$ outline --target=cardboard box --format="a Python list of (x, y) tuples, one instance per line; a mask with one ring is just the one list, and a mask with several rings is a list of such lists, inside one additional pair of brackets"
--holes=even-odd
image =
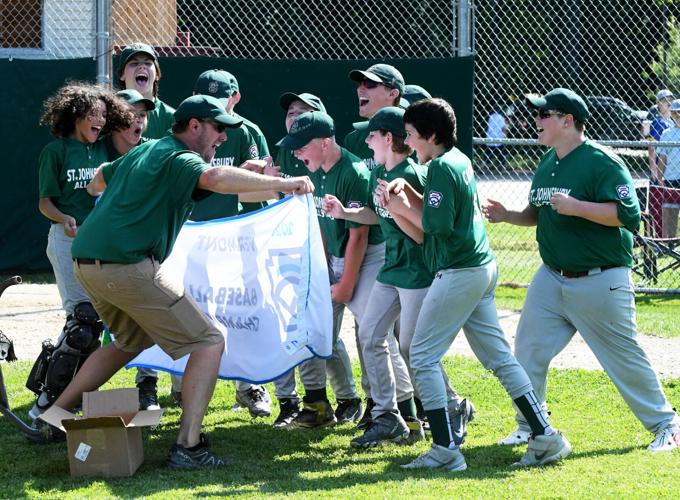
[(159, 423), (163, 410), (138, 411), (138, 388), (89, 392), (83, 394), (83, 416), (79, 417), (56, 406), (49, 408), (41, 417), (44, 421), (66, 432), (70, 472), (72, 477), (87, 476), (120, 477), (133, 475), (144, 459), (141, 427), (154, 426)]

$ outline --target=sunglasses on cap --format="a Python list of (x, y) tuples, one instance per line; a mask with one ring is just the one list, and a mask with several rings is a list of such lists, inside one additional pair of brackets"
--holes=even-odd
[(357, 85), (362, 86), (368, 89), (372, 89), (376, 88), (380, 85), (382, 85), (381, 83), (373, 81), (374, 80), (364, 79)]
[(536, 116), (541, 119), (545, 119), (550, 117), (552, 116), (556, 116), (561, 117), (566, 115), (567, 113), (555, 110), (550, 110), (538, 108)]
[(219, 133), (223, 133), (227, 128), (227, 125), (220, 123), (213, 121), (215, 120), (208, 119), (199, 120), (202, 122), (200, 123), (208, 123), (212, 125), (215, 130)]

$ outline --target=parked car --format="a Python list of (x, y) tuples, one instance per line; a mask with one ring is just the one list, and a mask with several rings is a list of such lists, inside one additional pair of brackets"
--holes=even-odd
[(586, 100), (590, 114), (586, 128), (586, 136), (596, 140), (626, 140), (631, 141), (642, 140), (642, 125), (648, 114), (647, 110), (634, 110), (620, 99), (608, 96), (588, 96)]
[[(620, 99), (609, 96), (589, 96), (585, 98), (590, 114), (586, 126), (586, 135), (595, 140), (621, 140), (634, 141), (643, 139), (642, 130), (643, 121), (647, 119), (648, 112), (644, 110), (634, 110)], [(517, 100), (509, 109), (508, 117), (510, 121), (508, 137), (515, 138), (536, 138), (535, 115), (534, 110), (528, 108), (524, 100)]]

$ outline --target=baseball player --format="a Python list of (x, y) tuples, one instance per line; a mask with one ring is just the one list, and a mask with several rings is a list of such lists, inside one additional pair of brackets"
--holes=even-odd
[(451, 471), (465, 470), (468, 465), (453, 438), (447, 408), (446, 390), (439, 364), (461, 327), (473, 351), (484, 367), (496, 375), (531, 427), (533, 436), (526, 453), (517, 466), (539, 465), (562, 459), (570, 453), (571, 447), (564, 437), (550, 426), (547, 415), (538, 404), (528, 377), (514, 356), (500, 326), (494, 301), (498, 268), (489, 247), (477, 194), (475, 177), (470, 160), (455, 147), (456, 123), (453, 108), (443, 99), (420, 100), (406, 109), (404, 119), (407, 134), (406, 143), (415, 150), (419, 161), (424, 164), (429, 162), (423, 196), (403, 179), (380, 181), (377, 196), (406, 234), (422, 245), (426, 263), (435, 276), (420, 310), (411, 347), (411, 367), (431, 428), (433, 442), (431, 450), (402, 467), (409, 469), (418, 468), (439, 468)]
[(156, 52), (150, 45), (142, 43), (134, 43), (124, 48), (121, 54), (117, 74), (118, 80), (123, 89), (133, 89), (142, 94), (144, 98), (151, 100), (154, 104), (154, 109), (149, 113), (147, 128), (143, 136), (152, 139), (161, 138), (169, 134), (174, 120), (173, 115), (174, 109), (158, 98), (159, 86), (159, 81), (161, 77), (161, 71)]
[[(489, 221), (537, 227), (536, 236), (543, 264), (537, 272), (529, 288), (517, 331), (514, 352), (532, 381), (539, 402), (545, 409), (547, 372), (551, 360), (566, 346), (577, 329), (634, 414), (655, 437), (647, 449), (653, 452), (671, 450), (680, 445), (680, 421), (664, 394), (657, 376), (636, 339), (634, 290), (631, 277), (633, 231), (637, 230), (640, 220), (640, 210), (633, 181), (622, 160), (611, 152), (586, 138), (584, 132), (589, 110), (583, 99), (571, 90), (557, 87), (543, 97), (527, 97), (528, 104), (535, 109), (539, 143), (551, 148), (541, 159), (532, 182), (528, 205), (521, 211), (508, 210), (499, 202), (489, 199), (483, 210)], [(529, 436), (526, 419), (517, 415), (518, 428), (500, 443), (514, 444), (526, 441)]]
[[(375, 203), (373, 196), (369, 196), (368, 204), (360, 208), (345, 208), (334, 195), (326, 195), (323, 204), (324, 211), (336, 219), (344, 219), (366, 224), (379, 224), (386, 240), (385, 262), (377, 276), (359, 330), (360, 343), (371, 391), (370, 396), (374, 404), (371, 413), (372, 424), (363, 435), (352, 440), (351, 445), (355, 447), (371, 447), (385, 441), (402, 442), (424, 440), (423, 425), (417, 418), (412, 389), (407, 399), (398, 401), (395, 377), (390, 360), (387, 339), (392, 326), (399, 315), (401, 322), (399, 342), (402, 355), (408, 361), (409, 347), (421, 303), (434, 276), (425, 266), (421, 248), (400, 229), (387, 211)], [(354, 124), (358, 130), (368, 129), (367, 143), (374, 152), (376, 167), (370, 172), (369, 193), (373, 193), (377, 185), (377, 179), (390, 180), (403, 177), (421, 193), (427, 170), (410, 159), (412, 150), (403, 143), (406, 136), (403, 121), (403, 110), (396, 107), (385, 107), (374, 114), (370, 121)]]
[[(47, 409), (66, 386), (80, 362), (80, 354), (86, 355), (91, 346), (97, 347), (97, 337), (74, 350), (63, 343), (73, 340), (69, 337), (93, 312), (90, 299), (73, 275), (71, 248), (74, 237), (94, 206), (95, 200), (85, 189), (99, 165), (107, 160), (106, 146), (98, 139), (112, 129), (123, 129), (130, 126), (133, 116), (127, 105), (105, 89), (90, 84), (66, 84), (44, 103), (44, 112), (39, 123), (48, 126), (55, 139), (44, 147), (39, 158), (39, 211), (51, 221), (46, 252), (53, 269), (63, 308), (67, 316), (66, 324), (51, 354), (44, 348), (29, 377), (29, 383), (38, 397), (28, 416), (35, 419)], [(56, 364), (42, 371), (38, 368), (49, 363)]]
[(118, 91), (115, 95), (126, 101), (131, 107), (134, 114), (134, 121), (129, 127), (118, 130), (112, 130), (111, 134), (104, 136), (101, 140), (106, 147), (107, 153), (108, 161), (112, 161), (125, 154), (134, 147), (148, 139), (142, 137), (148, 123), (148, 112), (154, 109), (154, 102), (145, 98), (138, 92), (132, 89)]
[[(326, 372), (338, 403), (334, 413), (338, 423), (343, 423), (354, 421), (359, 410), (360, 401), (357, 395), (350, 359), (342, 339), (339, 335), (333, 346), (332, 357), (326, 361)], [(295, 374), (293, 370), (274, 381), (276, 396), (279, 401), (280, 412), (274, 423), (275, 428), (286, 428), (291, 424), (300, 411), (300, 400), (296, 388)], [(301, 114), (310, 111), (318, 111), (325, 112), (325, 108), (320, 98), (310, 93), (297, 93), (288, 92), (281, 95), (279, 102), (281, 107), (286, 111), (285, 123), (286, 131), (289, 131), (295, 118)], [(292, 150), (280, 147), (277, 154), (276, 163), (283, 177), (295, 177), (309, 173), (303, 162), (295, 157)]]
[(405, 84), (402, 98), (400, 101), (400, 106), (404, 108), (404, 109), (415, 102), (422, 99), (428, 99), (433, 98), (429, 91), (418, 85), (412, 84)]
[[(278, 145), (292, 150), (310, 172), (316, 193), (315, 200), (319, 222), (329, 260), (331, 279), (331, 294), (334, 310), (333, 340), (338, 340), (342, 311), (346, 305), (360, 324), (376, 275), (384, 260), (384, 244), (376, 226), (371, 227), (335, 219), (324, 212), (321, 205), (324, 194), (334, 194), (345, 206), (360, 207), (367, 203), (369, 173), (365, 165), (356, 157), (336, 143), (334, 121), (324, 112), (312, 111), (301, 114), (293, 121), (287, 136), (280, 141)], [(300, 374), (306, 393), (303, 399), (304, 408), (292, 423), (292, 427), (307, 428), (334, 425), (337, 420), (327, 400), (326, 391), (325, 360), (314, 359), (306, 362), (300, 366)], [(355, 394), (353, 419), (358, 419), (361, 414), (360, 399)]]
[(224, 128), (241, 124), (240, 120), (228, 115), (220, 102), (210, 96), (192, 96), (181, 103), (176, 112), (172, 136), (140, 145), (124, 156), (99, 168), (89, 186), (87, 191), (105, 192), (96, 208), (81, 229), (72, 248), (74, 272), (89, 294), (102, 317), (116, 334), (115, 341), (94, 352), (55, 403), (59, 407), (70, 410), (79, 402), (83, 392), (96, 389), (143, 350), (156, 343), (175, 360), (189, 354), (183, 382), (183, 412), (178, 437), (169, 454), (168, 465), (175, 468), (191, 468), (227, 465), (227, 461), (212, 452), (206, 438), (201, 432), (202, 421), (213, 391), (224, 346), (224, 337), (205, 317), (183, 286), (166, 276), (161, 264), (170, 253), (179, 230), (188, 217), (194, 200), (212, 191), (221, 192), (273, 190), (303, 194), (314, 190), (308, 178), (284, 179), (253, 174), (242, 169), (209, 166), (215, 149), (225, 139)]

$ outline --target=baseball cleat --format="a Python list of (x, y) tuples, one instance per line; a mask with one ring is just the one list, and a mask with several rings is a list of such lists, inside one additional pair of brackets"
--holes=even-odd
[(299, 399), (291, 398), (283, 398), (279, 400), (280, 412), (273, 424), (273, 428), (285, 428), (290, 425), (300, 412)]
[(525, 431), (518, 427), (507, 436), (499, 441), (498, 440), (498, 444), (503, 445), (509, 445), (511, 446), (528, 443), (531, 433), (530, 431)]
[(304, 402), (302, 411), (298, 414), (285, 429), (297, 429), (295, 428), (307, 429), (334, 426), (337, 422), (334, 412), (328, 401)]
[(410, 431), (404, 419), (398, 414), (389, 412), (381, 415), (372, 421), (370, 427), (366, 430), (362, 436), (352, 439), (350, 445), (353, 447), (367, 448), (376, 446), (384, 442), (402, 443), (408, 438)]
[(244, 391), (236, 391), (236, 401), (238, 405), (244, 408), (247, 408), (252, 418), (253, 417), (266, 417), (271, 415), (271, 399), (265, 387), (261, 386), (253, 386)]
[(561, 460), (570, 454), (572, 450), (570, 443), (562, 435), (558, 430), (549, 435), (537, 435), (529, 440), (527, 451), (520, 461), (513, 464), (513, 467), (526, 467), (543, 465)]
[(448, 408), (450, 427), (453, 438), (453, 442), (457, 447), (463, 444), (467, 435), (467, 426), (469, 422), (473, 420), (475, 411), (473, 404), (464, 399), (458, 403), (450, 404)]
[(410, 445), (425, 439), (425, 433), (424, 429), (423, 424), (417, 417), (405, 417), (404, 419), (409, 430), (409, 434), (403, 444)]
[(340, 424), (354, 422), (358, 421), (362, 416), (362, 406), (361, 399), (357, 398), (351, 399), (338, 399), (338, 405), (335, 411), (335, 415), (338, 423)]
[(453, 472), (467, 470), (467, 465), (464, 456), (457, 447), (453, 449), (447, 448), (433, 443), (431, 449), (427, 452), (421, 455), (408, 464), (400, 466), (405, 469), (441, 469)]
[(656, 434), (654, 439), (647, 449), (651, 452), (659, 452), (670, 451), (679, 447), (680, 447), (680, 428), (672, 426), (668, 426), (656, 433)]

